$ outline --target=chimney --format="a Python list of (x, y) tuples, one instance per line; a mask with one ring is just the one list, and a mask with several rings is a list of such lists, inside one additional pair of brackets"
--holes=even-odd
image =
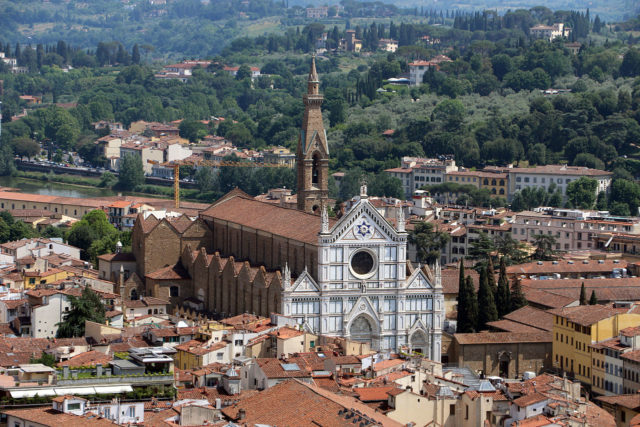
[(238, 421), (240, 421), (244, 420), (246, 416), (246, 412), (245, 409), (241, 408), (238, 412)]

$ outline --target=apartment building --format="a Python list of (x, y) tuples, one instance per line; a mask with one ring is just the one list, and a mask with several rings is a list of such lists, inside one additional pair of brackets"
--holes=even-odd
[(584, 176), (590, 178), (595, 179), (598, 183), (596, 194), (603, 192), (608, 192), (611, 184), (613, 174), (610, 172), (578, 166), (556, 165), (547, 165), (528, 168), (508, 168), (509, 182), (509, 188), (508, 195), (510, 200), (516, 192), (528, 187), (533, 188), (543, 188), (548, 189), (551, 184), (555, 184), (556, 188), (560, 190), (563, 196), (565, 196), (568, 185), (572, 182)]
[[(625, 393), (635, 393), (638, 388), (637, 386), (631, 390), (628, 384), (636, 378), (631, 378), (631, 366), (635, 363), (634, 359), (640, 355), (640, 327), (635, 326), (622, 329), (616, 337), (607, 340), (601, 341), (591, 345), (592, 353), (592, 392), (597, 394), (609, 396)], [(624, 380), (628, 380), (625, 388)], [(625, 355), (629, 353), (629, 358)], [(625, 371), (625, 363), (627, 368)]]
[(451, 182), (463, 185), (471, 185), (479, 189), (488, 189), (492, 196), (500, 196), (506, 198), (508, 190), (508, 173), (481, 171), (459, 170), (446, 173), (446, 182)]
[(446, 174), (459, 170), (452, 156), (441, 156), (441, 158), (402, 157), (401, 167), (397, 168), (387, 169), (385, 172), (401, 180), (406, 197), (410, 197), (414, 191), (425, 185), (435, 185), (440, 184), (446, 181)]
[[(514, 217), (514, 221), (512, 225), (512, 237), (517, 240), (531, 243), (535, 240), (535, 236), (541, 234), (556, 237), (556, 250), (582, 250), (596, 248), (611, 244), (611, 233), (622, 233), (640, 237), (640, 220), (636, 218), (614, 217), (606, 211), (592, 211), (571, 209), (537, 208), (532, 211), (519, 212)], [(608, 236), (606, 240), (600, 236)], [(600, 237), (600, 244), (596, 238)]]
[(634, 303), (618, 303), (610, 305), (603, 305), (566, 307), (548, 311), (554, 315), (553, 332), (553, 366), (573, 376), (587, 386), (591, 386), (595, 377), (592, 372), (592, 356), (593, 344), (618, 336), (621, 330), (640, 324), (640, 316), (638, 308)]

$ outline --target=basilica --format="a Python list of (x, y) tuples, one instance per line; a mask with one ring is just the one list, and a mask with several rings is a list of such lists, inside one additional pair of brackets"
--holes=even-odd
[(307, 82), (307, 92), (303, 97), (305, 111), (297, 149), (297, 210), (259, 201), (237, 189), (220, 198), (195, 219), (186, 217), (158, 219), (139, 215), (133, 230), (131, 259), (136, 269), (127, 278), (122, 291), (130, 298), (146, 295), (165, 299), (176, 305), (189, 305), (197, 309), (227, 316), (247, 312), (265, 316), (277, 312), (293, 318), (310, 332), (367, 342), (376, 350), (407, 350), (421, 353), (433, 360), (440, 361), (444, 303), (439, 266), (413, 265), (407, 258), (407, 233), (402, 215), (395, 226), (383, 217), (368, 200), (366, 183), (362, 185), (354, 206), (337, 220), (328, 216), (328, 171), (329, 149), (322, 119), (320, 83), (313, 58)]

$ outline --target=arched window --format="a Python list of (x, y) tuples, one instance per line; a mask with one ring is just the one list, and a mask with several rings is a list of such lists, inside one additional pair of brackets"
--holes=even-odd
[(318, 184), (319, 182), (319, 159), (317, 155), (313, 155), (312, 170), (312, 184)]
[(494, 185), (495, 186), (497, 182), (496, 183), (496, 179), (492, 179), (491, 185)]
[(499, 192), (500, 195), (504, 195), (505, 193), (504, 189), (502, 187), (499, 191)]
[(489, 183), (488, 179), (486, 177), (483, 182), (484, 185), (488, 185)]
[(135, 288), (131, 290), (130, 295), (130, 299), (133, 300), (138, 300), (139, 297), (138, 294), (137, 290)]
[(491, 189), (491, 193), (495, 195), (496, 194), (496, 190), (497, 189), (493, 188)]

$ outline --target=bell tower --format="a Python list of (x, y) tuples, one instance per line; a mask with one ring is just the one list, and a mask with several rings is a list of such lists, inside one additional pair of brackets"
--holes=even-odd
[(296, 153), (297, 167), (297, 208), (302, 211), (320, 214), (323, 205), (328, 198), (328, 166), (329, 154), (326, 134), (323, 124), (321, 108), (323, 97), (319, 92), (319, 80), (313, 56), (307, 84), (307, 93), (303, 95), (303, 101), (305, 105), (305, 110)]

